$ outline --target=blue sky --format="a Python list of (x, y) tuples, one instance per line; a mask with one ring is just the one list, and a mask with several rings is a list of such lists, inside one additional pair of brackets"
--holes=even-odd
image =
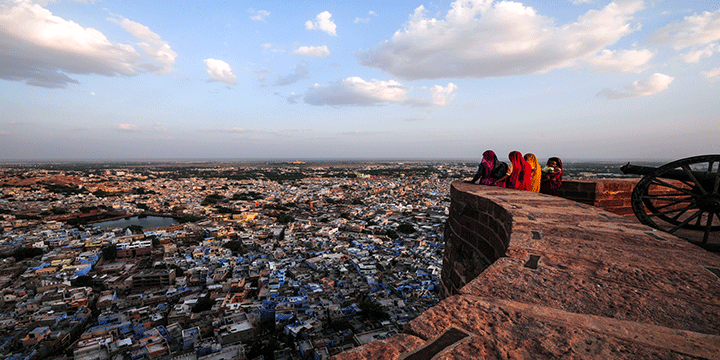
[(166, 1), (56, 1), (0, 0), (0, 160), (156, 159), (473, 159), (489, 148), (502, 156), (513, 150), (569, 159), (672, 159), (720, 152), (720, 2), (706, 1), (575, 0), (539, 1), (372, 1), (331, 3), (323, 1), (204, 2)]

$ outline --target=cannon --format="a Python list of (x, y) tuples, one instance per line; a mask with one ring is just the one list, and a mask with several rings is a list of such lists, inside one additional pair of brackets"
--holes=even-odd
[(673, 234), (682, 229), (702, 232), (702, 244), (707, 243), (711, 233), (720, 231), (720, 154), (696, 156), (677, 160), (656, 168), (627, 164), (621, 167), (621, 171), (625, 174), (643, 175), (632, 192), (631, 201), (633, 212), (641, 223), (666, 232)]

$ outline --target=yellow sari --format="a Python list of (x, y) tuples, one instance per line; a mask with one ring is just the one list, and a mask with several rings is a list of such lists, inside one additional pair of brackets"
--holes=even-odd
[(532, 153), (526, 153), (523, 158), (531, 165), (532, 169), (532, 175), (531, 182), (532, 186), (531, 191), (536, 192), (540, 192), (541, 174), (541, 169), (538, 161), (536, 156)]

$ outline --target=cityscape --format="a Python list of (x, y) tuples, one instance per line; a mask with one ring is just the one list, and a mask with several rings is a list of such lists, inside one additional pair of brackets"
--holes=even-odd
[[(449, 200), (448, 187), (452, 180), (471, 178), (475, 164), (457, 162), (333, 163), (298, 162), (237, 164), (228, 163), (44, 164), (5, 164), (0, 175), (1, 277), (0, 353), (7, 359), (63, 358), (86, 359), (217, 359), (221, 358), (274, 359), (323, 358), (399, 332), (403, 325), (437, 303), (444, 242), (443, 233)], [(567, 164), (577, 175), (619, 173), (617, 164)]]

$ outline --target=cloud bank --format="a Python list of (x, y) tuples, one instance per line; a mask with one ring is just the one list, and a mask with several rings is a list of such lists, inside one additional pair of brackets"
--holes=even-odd
[(667, 89), (674, 78), (664, 74), (659, 73), (655, 73), (648, 78), (643, 80), (636, 81), (620, 89), (606, 88), (596, 95), (599, 97), (604, 97), (610, 99), (620, 99), (635, 98), (652, 95), (658, 93)]
[(83, 75), (92, 74), (111, 76), (123, 75), (130, 76), (143, 72), (153, 72), (157, 74), (164, 74), (173, 71), (173, 66), (176, 55), (160, 37), (141, 24), (122, 18), (111, 19), (141, 41), (137, 45), (143, 52), (147, 59), (140, 55), (132, 45), (112, 42), (96, 29), (83, 27), (75, 22), (66, 20), (54, 15), (48, 10), (28, 0), (15, 0), (0, 3), (0, 79), (23, 82), (29, 85), (51, 88), (65, 88), (70, 84), (79, 82), (67, 75), (73, 74)]
[(407, 98), (407, 94), (411, 89), (394, 80), (384, 81), (378, 80), (366, 81), (359, 77), (351, 77), (326, 85), (316, 84), (307, 91), (303, 101), (309, 104), (319, 106), (325, 105), (334, 106), (373, 106), (392, 103), (414, 106), (428, 106), (433, 105), (444, 106), (453, 100), (454, 92), (457, 88), (455, 84), (449, 83), (447, 87), (436, 85), (431, 89), (432, 100), (420, 98)]
[(108, 20), (116, 23), (135, 37), (142, 41), (136, 45), (155, 63), (143, 63), (138, 66), (146, 70), (158, 74), (166, 74), (176, 70), (172, 67), (178, 54), (172, 50), (167, 42), (162, 40), (159, 35), (153, 32), (146, 26), (122, 17), (117, 16), (114, 18), (108, 18)]
[[(479, 78), (533, 74), (572, 66), (582, 61), (591, 59), (605, 48), (636, 30), (630, 23), (633, 14), (643, 8), (643, 1), (631, 0), (614, 2), (599, 10), (591, 10), (582, 15), (574, 22), (563, 25), (556, 25), (553, 20), (537, 13), (535, 9), (512, 1), (469, 0), (454, 2), (444, 19), (426, 18), (423, 5), (417, 8), (403, 29), (396, 32), (391, 39), (378, 45), (374, 49), (356, 54), (360, 65), (376, 68), (407, 80), (449, 78)], [(642, 65), (640, 61), (623, 55), (633, 54), (620, 52), (614, 55), (616, 65), (608, 66), (608, 53), (602, 53), (594, 62), (604, 67), (634, 68)], [(639, 50), (635, 54), (647, 59), (650, 52)]]
[(300, 55), (307, 56), (315, 58), (322, 58), (326, 57), (330, 55), (330, 53), (326, 45), (316, 47), (312, 46), (302, 46), (297, 49), (292, 53), (295, 55)]
[(720, 40), (720, 8), (714, 12), (703, 12), (702, 14), (689, 16), (685, 17), (683, 21), (665, 26), (652, 34), (649, 38), (650, 42), (672, 45), (677, 51), (692, 46), (709, 44)]
[(704, 12), (698, 15), (687, 16), (680, 22), (668, 25), (654, 32), (649, 38), (650, 43), (669, 45), (678, 51), (688, 51), (681, 56), (686, 63), (698, 63), (701, 59), (711, 57), (715, 52), (720, 51), (720, 8), (714, 12)]

